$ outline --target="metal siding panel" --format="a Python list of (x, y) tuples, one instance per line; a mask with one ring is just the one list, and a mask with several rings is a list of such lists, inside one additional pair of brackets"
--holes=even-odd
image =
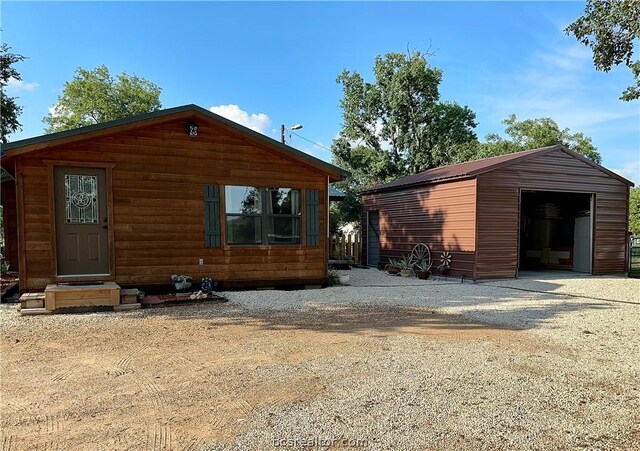
[(453, 254), (452, 267), (449, 274), (469, 277), (473, 277), (473, 265), (475, 249), (475, 223), (476, 211), (475, 207), (476, 187), (475, 178), (453, 182), (430, 185), (402, 190), (366, 194), (362, 195), (363, 210), (366, 218), (366, 211), (379, 211), (380, 229), (380, 260), (384, 262), (410, 252), (416, 243), (425, 243), (434, 251), (434, 260), (439, 258), (441, 252), (448, 251)]
[(477, 278), (515, 277), (518, 265), (519, 197), (520, 188), (544, 191), (562, 191), (596, 193), (594, 259), (593, 274), (620, 273), (625, 271), (624, 258), (626, 246), (626, 194), (628, 187), (622, 182), (562, 151), (558, 150), (515, 165), (478, 175), (478, 205)]

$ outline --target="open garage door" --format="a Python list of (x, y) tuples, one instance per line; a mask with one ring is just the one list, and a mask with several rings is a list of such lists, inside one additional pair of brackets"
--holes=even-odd
[(520, 212), (520, 235), (519, 270), (562, 270), (588, 273), (592, 273), (593, 203), (593, 195), (589, 193), (581, 193), (522, 190)]

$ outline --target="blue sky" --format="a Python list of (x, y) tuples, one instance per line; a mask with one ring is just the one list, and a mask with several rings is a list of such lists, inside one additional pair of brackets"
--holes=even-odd
[(332, 155), (321, 146), (329, 147), (341, 126), (340, 87), (334, 80), (344, 68), (357, 71), (370, 80), (374, 56), (390, 52), (405, 52), (407, 48), (434, 51), (429, 63), (443, 70), (442, 98), (467, 105), (478, 114), (478, 136), (504, 131), (500, 121), (513, 112), (521, 119), (547, 116), (573, 131), (580, 131), (591, 137), (603, 156), (604, 165), (640, 183), (640, 102), (622, 103), (617, 97), (632, 80), (627, 68), (618, 68), (607, 74), (594, 71), (589, 50), (562, 32), (564, 28), (584, 10), (584, 3), (529, 2), (373, 3), (315, 3), (117, 2), (103, 3), (1, 2), (2, 41), (29, 58), (17, 66), (24, 80), (9, 86), (9, 95), (17, 95), (24, 111), (20, 118), (24, 129), (9, 138), (15, 140), (43, 134), (43, 119), (78, 66), (89, 69), (105, 63), (114, 75), (123, 71), (147, 78), (163, 88), (161, 98), (164, 108), (195, 102), (278, 139), (280, 123), (305, 125), (298, 133), (319, 146), (292, 135), (292, 145), (328, 161)]

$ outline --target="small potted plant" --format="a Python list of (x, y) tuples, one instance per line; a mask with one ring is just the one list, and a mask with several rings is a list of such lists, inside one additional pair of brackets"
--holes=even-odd
[(397, 275), (400, 271), (400, 269), (399, 264), (397, 259), (390, 258), (389, 260), (389, 264), (387, 266), (387, 270), (389, 274), (393, 275)]
[(427, 260), (421, 260), (416, 264), (415, 269), (416, 274), (419, 279), (425, 280), (429, 279), (429, 278), (431, 274), (431, 263), (426, 261)]
[(403, 277), (411, 277), (411, 276), (413, 272), (412, 267), (413, 269), (413, 260), (411, 256), (412, 255), (403, 255), (401, 259), (399, 261), (400, 275)]
[(339, 282), (341, 285), (345, 285), (348, 284), (349, 280), (350, 280), (350, 276), (348, 275), (339, 275)]
[(171, 280), (175, 287), (176, 291), (185, 291), (190, 289), (192, 285), (192, 277), (187, 275), (172, 275)]
[(200, 290), (206, 294), (210, 294), (214, 292), (218, 285), (218, 282), (210, 278), (203, 277), (201, 280), (201, 285)]

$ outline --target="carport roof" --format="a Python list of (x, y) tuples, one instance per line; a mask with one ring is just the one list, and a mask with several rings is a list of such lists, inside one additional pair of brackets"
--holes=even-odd
[(364, 194), (400, 189), (407, 187), (473, 177), (478, 175), (541, 155), (560, 150), (576, 158), (618, 180), (633, 187), (632, 182), (561, 145), (540, 148), (524, 151), (457, 164), (435, 168), (425, 171), (384, 184), (378, 185), (360, 192)]

